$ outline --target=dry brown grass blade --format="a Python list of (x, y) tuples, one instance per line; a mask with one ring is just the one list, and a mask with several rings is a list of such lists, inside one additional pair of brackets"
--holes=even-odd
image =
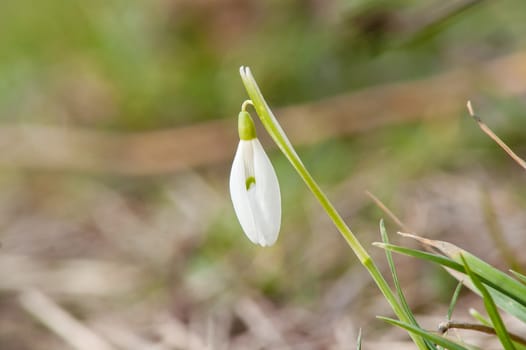
[[(213, 121), (181, 128), (131, 134), (127, 133), (104, 132), (84, 129), (30, 125), (0, 126), (0, 166), (40, 169), (83, 171), (133, 175), (150, 175), (175, 172), (232, 159), (237, 141), (236, 118)], [(459, 107), (473, 91), (488, 86), (505, 96), (525, 94), (526, 90), (526, 51), (513, 54), (466, 68), (452, 70), (425, 79), (384, 85), (325, 99), (317, 102), (277, 109), (282, 125), (296, 145), (306, 145), (347, 134), (357, 133), (387, 125), (431, 118), (443, 118), (459, 112)]]
[(438, 252), (445, 255), (450, 258), (459, 257), (464, 251), (464, 250), (448, 242), (428, 239), (411, 233), (401, 232), (399, 230), (398, 234), (404, 237), (413, 239), (417, 241), (424, 246), (425, 249), (432, 252)]
[(377, 197), (372, 193), (369, 191), (365, 191), (366, 195), (370, 197), (373, 201), (383, 212), (387, 214), (389, 218), (395, 222), (402, 230), (406, 231), (410, 231), (410, 230), (393, 212)]
[(525, 161), (515, 153), (514, 153), (512, 149), (493, 132), (474, 112), (472, 106), (471, 101), (467, 101), (467, 108), (470, 115), (474, 118), (481, 130), (489, 136), (493, 140), (520, 166), (526, 171), (526, 161)]
[[(488, 334), (496, 335), (495, 329), (491, 327), (479, 324), (466, 323), (462, 322), (447, 321), (440, 324), (439, 327), (439, 332), (443, 334), (447, 332), (450, 329), (460, 329), (476, 331)], [(518, 335), (510, 332), (509, 337), (514, 341), (521, 344), (526, 345), (526, 339), (525, 339)]]

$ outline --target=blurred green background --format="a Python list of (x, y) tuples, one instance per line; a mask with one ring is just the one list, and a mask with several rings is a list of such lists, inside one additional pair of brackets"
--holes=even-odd
[[(366, 189), (376, 194), (416, 233), (453, 242), (503, 268), (507, 266), (488, 233), (503, 235), (517, 253), (526, 246), (524, 173), (466, 116), (465, 101), (471, 98), (481, 118), (519, 154), (526, 154), (525, 111), (526, 83), (526, 2), (518, 0), (492, 1), (366, 1), (116, 0), (100, 1), (5, 1), (0, 4), (0, 207), (0, 349), (341, 349), (351, 347), (360, 326), (369, 348), (410, 348), (407, 337), (374, 319), (375, 314), (390, 315), (388, 307), (292, 168), (262, 134), (282, 185), (283, 215), (281, 236), (275, 247), (263, 249), (253, 246), (243, 234), (231, 208), (227, 188), (229, 169), (236, 145), (236, 118), (241, 104), (247, 97), (237, 71), (242, 64), (250, 66), (269, 104), (293, 126), (291, 141), (299, 140), (299, 153), (366, 247), (379, 239), (378, 220), (385, 215), (364, 193)], [(410, 303), (422, 317), (424, 326), (435, 329), (444, 316), (455, 282), (440, 270), (408, 259), (397, 258)], [(383, 251), (370, 247), (384, 270)], [(72, 325), (89, 333), (60, 332)], [(468, 294), (458, 313), (472, 305)], [(398, 227), (388, 220), (393, 241)], [(52, 318), (58, 310), (68, 317)], [(71, 339), (82, 339), (87, 348)]]

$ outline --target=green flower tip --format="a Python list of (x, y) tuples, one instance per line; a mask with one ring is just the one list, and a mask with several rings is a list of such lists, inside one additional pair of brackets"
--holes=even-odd
[(248, 141), (256, 138), (256, 132), (254, 123), (249, 113), (245, 111), (240, 111), (238, 119), (238, 128), (239, 136), (240, 140), (244, 140)]
[(256, 182), (255, 177), (251, 176), (247, 178), (245, 182), (247, 192), (250, 188), (251, 188), (251, 186), (256, 184)]

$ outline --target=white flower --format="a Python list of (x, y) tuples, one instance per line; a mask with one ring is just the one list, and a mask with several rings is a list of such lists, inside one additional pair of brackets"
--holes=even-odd
[(270, 161), (261, 144), (255, 135), (255, 129), (249, 114), (243, 110), (239, 116), (239, 129), (240, 141), (234, 159), (230, 176), (230, 191), (233, 204), (237, 217), (245, 233), (252, 242), (264, 246), (270, 246), (276, 242), (279, 232), (281, 221), (281, 197), (277, 177)]

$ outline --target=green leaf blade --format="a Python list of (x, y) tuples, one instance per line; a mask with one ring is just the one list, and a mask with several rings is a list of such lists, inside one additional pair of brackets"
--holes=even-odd
[[(454, 277), (460, 281), (464, 281), (464, 285), (476, 293), (480, 295), (480, 293), (469, 281), (465, 281), (465, 270), (464, 266), (448, 257), (436, 254), (390, 244), (378, 243), (372, 243), (376, 246), (393, 251), (397, 253), (432, 262), (442, 266)], [(526, 323), (526, 305), (518, 301), (517, 298), (512, 296), (518, 292), (508, 289), (513, 287), (506, 283), (501, 284), (497, 284), (488, 280), (487, 273), (483, 276), (477, 275), (486, 286), (495, 302), (499, 307), (520, 320)], [(489, 265), (485, 269), (496, 269)], [(454, 273), (454, 270), (462, 274)]]
[(484, 304), (487, 312), (491, 320), (498, 337), (505, 350), (515, 350), (515, 347), (501, 318), (496, 307), (496, 305), (487, 289), (486, 288), (475, 273), (471, 269), (467, 261), (462, 254), (460, 257), (464, 264), (465, 269), (471, 280), (476, 287), (482, 295)]

